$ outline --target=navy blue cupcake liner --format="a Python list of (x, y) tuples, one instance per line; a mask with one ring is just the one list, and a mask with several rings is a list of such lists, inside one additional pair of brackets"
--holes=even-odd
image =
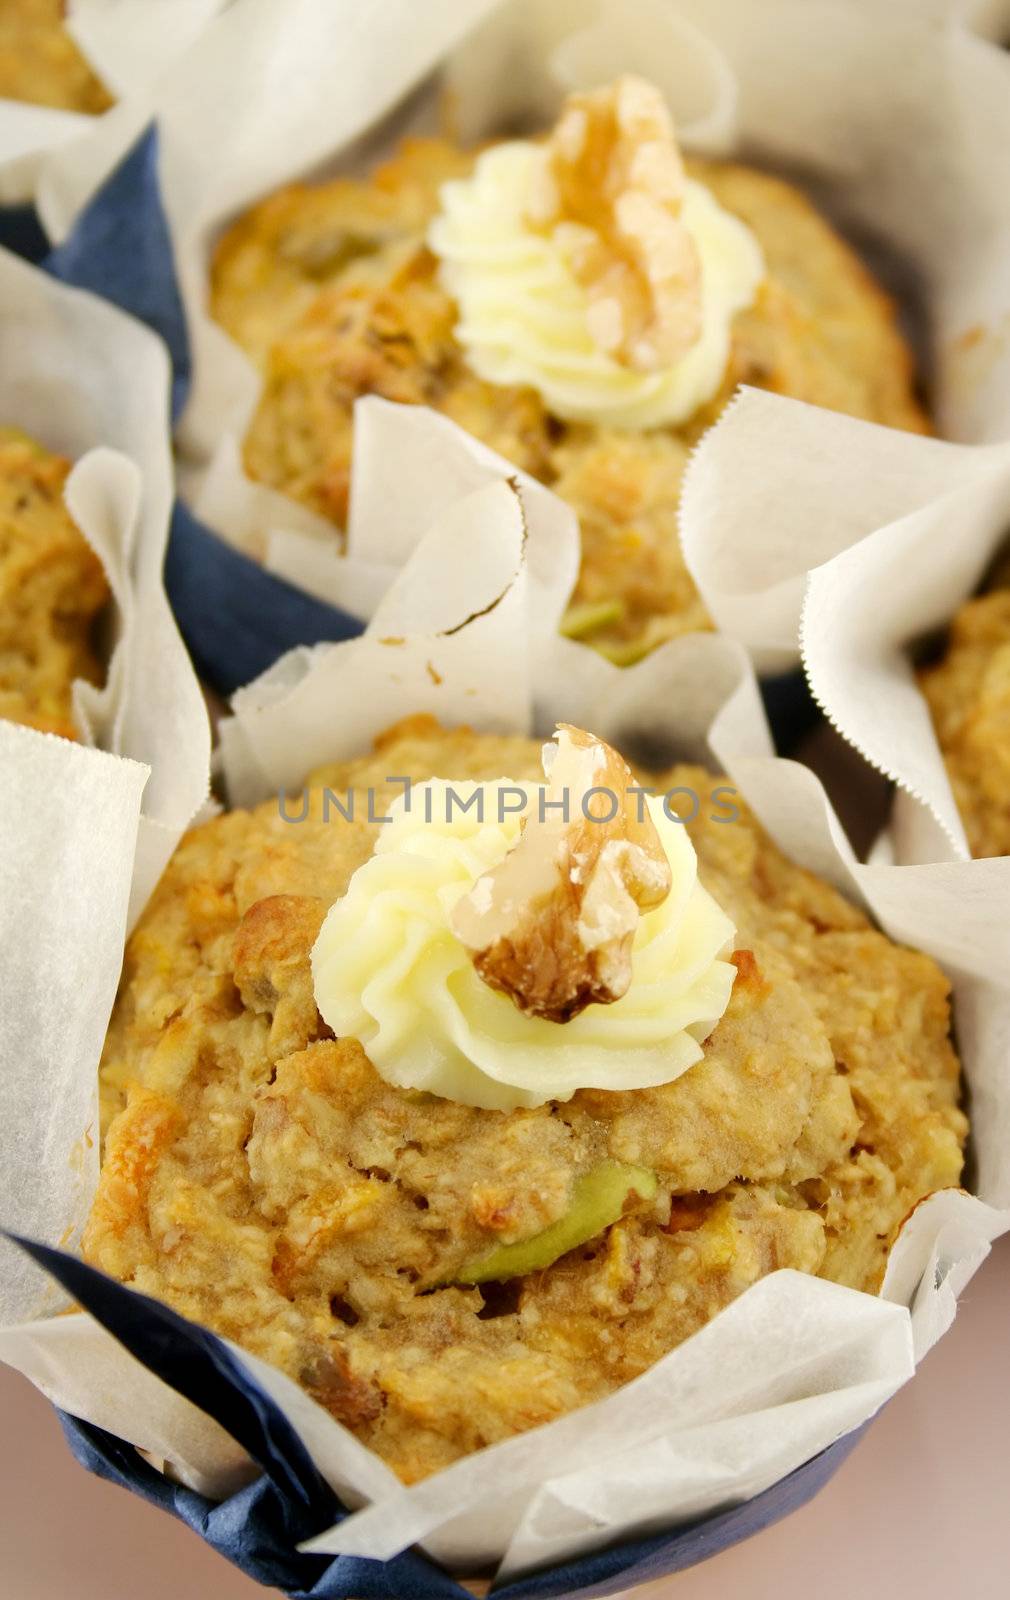
[[(299, 1554), (296, 1547), (347, 1515), (315, 1466), (286, 1417), (219, 1338), (156, 1301), (127, 1288), (70, 1255), (25, 1239), (14, 1240), (147, 1369), (212, 1418), (247, 1452), (260, 1471), (248, 1486), (217, 1503), (157, 1472), (133, 1447), (91, 1424), (63, 1415), (62, 1426), (74, 1455), (90, 1471), (137, 1494), (182, 1520), (216, 1551), (257, 1581), (280, 1589), (293, 1600), (471, 1600), (462, 1584), (420, 1553), (406, 1552), (390, 1561)], [(838, 1470), (865, 1431), (865, 1424), (753, 1499), (664, 1533), (622, 1542), (610, 1548), (492, 1588), (493, 1600), (593, 1600), (690, 1567), (769, 1527), (808, 1502)]]

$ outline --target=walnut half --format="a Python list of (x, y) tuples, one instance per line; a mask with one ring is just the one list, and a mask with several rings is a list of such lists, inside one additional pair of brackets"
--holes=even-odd
[(516, 845), (499, 865), (481, 876), (453, 908), (452, 929), (472, 953), (476, 969), (486, 984), (508, 995), (523, 1012), (563, 1024), (592, 1003), (610, 1004), (626, 993), (631, 981), (631, 950), (641, 911), (660, 904), (671, 888), (671, 867), (627, 765), (608, 744), (577, 728), (559, 724), (556, 745), (544, 748), (548, 783), (536, 815), (529, 816)]
[(674, 365), (697, 343), (702, 327), (701, 266), (697, 249), (681, 215), (686, 180), (671, 118), (659, 90), (641, 78), (625, 74), (609, 87), (570, 96), (542, 152), (527, 204), (527, 216), (534, 227), (548, 231), (566, 248), (574, 271), (589, 295), (588, 327), (594, 343), (621, 364), (646, 372)]

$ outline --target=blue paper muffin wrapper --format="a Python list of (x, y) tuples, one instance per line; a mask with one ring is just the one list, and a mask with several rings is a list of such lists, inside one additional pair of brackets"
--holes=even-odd
[[(215, 1420), (239, 1443), (261, 1470), (250, 1485), (218, 1503), (180, 1485), (149, 1465), (131, 1446), (87, 1422), (62, 1415), (63, 1428), (75, 1456), (88, 1470), (137, 1494), (181, 1519), (222, 1556), (259, 1582), (277, 1587), (294, 1600), (470, 1600), (466, 1588), (422, 1555), (408, 1551), (388, 1562), (300, 1554), (295, 1547), (340, 1519), (343, 1510), (285, 1416), (219, 1338), (156, 1301), (119, 1284), (71, 1255), (20, 1237), (14, 1241), (151, 1372)], [(776, 1484), (745, 1503), (666, 1533), (631, 1541), (492, 1588), (496, 1600), (590, 1600), (688, 1568), (772, 1525), (810, 1500), (842, 1464), (866, 1429), (861, 1427)]]

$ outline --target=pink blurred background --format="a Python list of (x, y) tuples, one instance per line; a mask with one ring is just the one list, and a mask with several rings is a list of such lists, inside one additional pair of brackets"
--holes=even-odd
[[(790, 1593), (807, 1600), (981, 1600), (1006, 1600), (1010, 1593), (1010, 1243), (1004, 1238), (966, 1292), (956, 1324), (910, 1384), (891, 1402), (834, 1480), (811, 1505), (762, 1535), (688, 1572), (635, 1591), (636, 1600), (779, 1600)], [(18, 1375), (0, 1365), (0, 1597), (5, 1600), (251, 1600), (269, 1593), (228, 1566), (180, 1524), (77, 1468), (46, 1402)]]

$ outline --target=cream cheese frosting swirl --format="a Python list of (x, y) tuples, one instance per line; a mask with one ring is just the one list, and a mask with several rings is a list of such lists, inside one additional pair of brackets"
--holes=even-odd
[(569, 1099), (580, 1087), (626, 1090), (670, 1082), (702, 1057), (702, 1045), (727, 1007), (736, 970), (727, 958), (736, 930), (698, 879), (696, 853), (684, 826), (667, 815), (660, 799), (645, 801), (671, 867), (672, 888), (662, 903), (642, 915), (634, 937), (630, 988), (610, 1005), (592, 1004), (564, 1025), (525, 1013), (482, 980), (452, 926), (453, 907), (475, 882), (504, 859), (519, 839), (522, 816), (513, 807), (524, 793), (527, 817), (538, 813), (538, 785), (447, 783), (436, 780), (416, 787), (393, 805), (371, 858), (354, 873), (345, 895), (329, 909), (312, 954), (315, 997), (322, 1017), (338, 1036), (355, 1037), (383, 1078), (405, 1089), (425, 1091), (469, 1105), (506, 1110)]
[(565, 221), (546, 232), (531, 221), (530, 200), (541, 180), (541, 151), (532, 142), (510, 140), (480, 154), (469, 177), (443, 185), (440, 211), (429, 227), (428, 244), (439, 260), (441, 280), (458, 307), (457, 337), (475, 374), (493, 384), (533, 387), (558, 418), (626, 429), (646, 429), (683, 423), (717, 393), (728, 365), (733, 317), (752, 303), (766, 271), (760, 247), (747, 226), (720, 206), (707, 187), (685, 178), (679, 217), (694, 245), (700, 268), (700, 314), (697, 338), (675, 362), (645, 371), (620, 361), (599, 342), (590, 292), (576, 270), (585, 231)]

